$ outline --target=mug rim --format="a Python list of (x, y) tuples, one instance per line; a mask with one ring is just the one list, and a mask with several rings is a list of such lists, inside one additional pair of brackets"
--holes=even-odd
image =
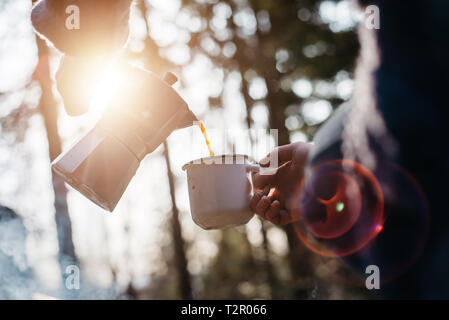
[[(205, 160), (207, 161), (211, 161), (217, 159), (228, 159), (232, 156), (233, 160), (238, 157), (243, 157), (243, 159), (248, 161), (251, 163), (255, 163), (254, 159), (251, 157), (247, 155), (241, 154), (225, 154), (221, 155), (217, 155), (206, 157), (204, 157), (189, 161), (182, 166), (182, 170), (185, 171), (189, 166), (194, 165), (210, 165), (214, 163), (206, 163)], [(225, 164), (227, 163), (222, 163)]]

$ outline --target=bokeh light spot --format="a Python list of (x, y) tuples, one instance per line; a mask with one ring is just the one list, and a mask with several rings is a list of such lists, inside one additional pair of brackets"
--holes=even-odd
[(342, 202), (338, 202), (340, 203), (337, 203), (336, 207), (336, 211), (338, 212), (342, 212), (344, 208), (344, 203)]

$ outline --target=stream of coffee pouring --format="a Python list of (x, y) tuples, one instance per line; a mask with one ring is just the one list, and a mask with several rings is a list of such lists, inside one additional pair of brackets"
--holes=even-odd
[[(190, 114), (188, 118), (193, 122), (197, 123), (204, 137), (207, 146), (209, 151), (210, 156), (214, 156), (214, 154), (211, 147), (210, 142), (207, 135), (206, 130), (202, 122), (197, 120), (195, 115), (189, 110)], [(168, 83), (170, 85), (172, 85), (177, 82), (177, 78), (171, 73), (167, 73), (164, 78), (164, 81)]]
[(214, 156), (214, 154), (211, 147), (210, 142), (207, 135), (206, 130), (202, 122), (198, 122), (198, 124), (203, 135), (209, 151), (210, 156)]

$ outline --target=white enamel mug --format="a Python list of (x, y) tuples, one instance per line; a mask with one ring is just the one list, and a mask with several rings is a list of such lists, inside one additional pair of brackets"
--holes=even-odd
[(242, 155), (221, 155), (195, 160), (186, 164), (181, 168), (187, 172), (190, 206), (192, 218), (196, 224), (206, 230), (213, 229), (219, 229), (246, 224), (254, 215), (249, 206), (252, 193), (251, 172), (258, 172), (260, 167), (251, 160), (248, 156)]

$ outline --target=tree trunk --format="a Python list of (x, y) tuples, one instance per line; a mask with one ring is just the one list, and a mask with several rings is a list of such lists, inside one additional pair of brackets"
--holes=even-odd
[[(268, 241), (265, 224), (263, 220), (259, 218), (261, 225), (261, 231), (263, 239), (264, 261), (264, 266), (267, 279), (270, 289), (270, 295), (272, 299), (277, 299), (278, 297), (276, 288), (277, 282), (275, 273), (271, 262), (269, 249), (268, 245)], [(251, 114), (251, 107), (252, 109), (251, 99), (249, 95), (249, 89), (243, 74), (241, 71), (242, 85), (242, 93), (244, 98), (246, 109), (246, 122), (248, 130), (250, 131), (252, 127)], [(250, 132), (249, 133), (249, 137), (251, 145), (251, 149), (254, 145), (254, 142)]]
[[(179, 295), (182, 299), (192, 299), (192, 291), (190, 275), (187, 268), (187, 260), (185, 252), (185, 244), (182, 237), (181, 226), (179, 220), (179, 211), (176, 205), (175, 178), (172, 173), (170, 165), (168, 146), (164, 141), (164, 156), (167, 169), (167, 174), (170, 190), (172, 207), (171, 228), (173, 243), (175, 268), (177, 276)], [(171, 67), (171, 63), (159, 55), (158, 51), (158, 47), (154, 41), (149, 37), (147, 29), (147, 35), (144, 40), (145, 46), (143, 52), (134, 55), (144, 62), (145, 68), (159, 75)], [(148, 12), (150, 9), (150, 4), (142, 0), (136, 0), (135, 4), (142, 14), (147, 28), (148, 28)]]
[(172, 206), (172, 213), (171, 222), (173, 242), (175, 268), (177, 272), (179, 291), (181, 298), (186, 300), (192, 299), (192, 291), (190, 275), (187, 268), (187, 260), (185, 252), (185, 244), (182, 237), (181, 226), (179, 220), (179, 211), (176, 204), (175, 185), (174, 177), (172, 173), (169, 156), (169, 151), (167, 142), (164, 142), (164, 156), (167, 168), (167, 172), (169, 183)]
[[(291, 275), (293, 279), (293, 283), (300, 281), (302, 282), (312, 275), (311, 265), (310, 252), (301, 242), (298, 237), (292, 223), (283, 227), (284, 230), (287, 236), (289, 249), (288, 258)], [(276, 98), (279, 90), (276, 83), (265, 76), (265, 79), (269, 93), (267, 98), (268, 102), (270, 127), (273, 128), (278, 129), (278, 141), (279, 145), (290, 144), (289, 132), (285, 126), (285, 121), (284, 108), (278, 107), (283, 103)], [(308, 288), (295, 286), (295, 298), (308, 298)]]
[[(36, 76), (40, 83), (42, 90), (42, 94), (39, 106), (39, 110), (43, 118), (48, 141), (50, 162), (52, 161), (62, 152), (62, 145), (58, 130), (58, 121), (57, 103), (54, 98), (52, 92), (52, 81), (50, 77), (48, 49), (45, 42), (38, 38), (37, 40), (39, 52), (39, 63), (36, 70)], [(72, 236), (72, 230), (70, 217), (68, 212), (67, 197), (67, 191), (63, 179), (52, 172), (52, 180), (54, 195), (55, 221), (56, 225), (59, 249), (59, 262), (61, 269), (63, 275), (68, 265), (78, 265), (78, 261), (75, 252)]]

